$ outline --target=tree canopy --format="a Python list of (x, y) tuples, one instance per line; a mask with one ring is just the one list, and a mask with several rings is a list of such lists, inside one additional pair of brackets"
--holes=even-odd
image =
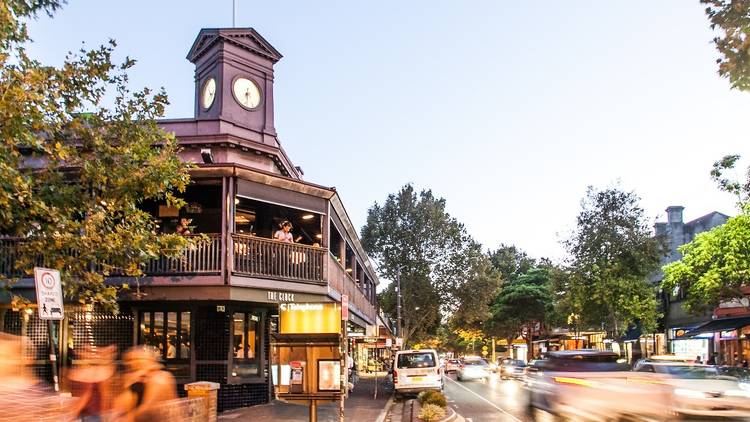
[[(467, 234), (464, 226), (445, 211), (445, 199), (435, 197), (430, 190), (415, 191), (413, 185), (406, 185), (394, 194), (390, 194), (382, 204), (375, 203), (369, 210), (367, 221), (361, 232), (362, 241), (365, 248), (378, 264), (378, 271), (382, 277), (394, 281), (400, 276), (402, 292), (402, 336), (406, 341), (411, 338), (418, 339), (428, 333), (434, 334), (444, 318), (450, 316), (471, 322), (483, 320), (489, 313), (486, 298), (492, 296), (497, 288), (499, 280), (478, 244)], [(396, 318), (396, 300), (395, 283), (391, 283), (380, 295), (382, 309), (391, 317)]]
[(113, 272), (139, 277), (143, 263), (161, 254), (173, 254), (187, 243), (180, 236), (160, 234), (155, 220), (138, 207), (146, 200), (163, 201), (178, 206), (183, 204), (176, 196), (189, 184), (188, 165), (181, 162), (175, 138), (158, 127), (155, 119), (163, 115), (167, 99), (163, 90), (154, 92), (146, 88), (134, 92), (129, 89), (127, 72), (136, 62), (129, 58), (120, 64), (112, 62), (115, 41), (93, 49), (70, 53), (60, 67), (45, 65), (28, 56), (25, 47), (30, 42), (25, 23), (40, 13), (53, 14), (62, 4), (58, 1), (18, 1), (0, 3), (0, 198), (0, 234), (24, 238), (16, 268), (29, 274), (33, 266), (40, 263), (60, 270), (66, 295), (87, 302), (96, 302), (115, 307), (116, 287), (104, 285), (104, 277)]
[(653, 237), (636, 194), (615, 188), (600, 190), (589, 187), (577, 220), (577, 226), (569, 239), (564, 242), (570, 256), (564, 273), (564, 281), (555, 283), (563, 289), (558, 291), (560, 300), (578, 315), (584, 325), (598, 326), (603, 325), (616, 334), (624, 333), (632, 324), (639, 322), (645, 331), (655, 330), (658, 314), (655, 287), (650, 284), (648, 277), (657, 269), (665, 251), (663, 239)]
[[(491, 307), (492, 317), (485, 324), (485, 330), (488, 334), (508, 339), (512, 339), (520, 335), (524, 335), (528, 342), (531, 342), (535, 325), (545, 323), (553, 311), (553, 297), (549, 281), (549, 270), (545, 268), (532, 268), (514, 280), (503, 283), (502, 288), (497, 296), (493, 299)], [(530, 346), (527, 350), (530, 359), (533, 350)]]
[(740, 90), (748, 90), (750, 86), (750, 37), (750, 0), (701, 0), (702, 4), (706, 5), (705, 11), (709, 19), (711, 28), (719, 34), (712, 40), (721, 56), (716, 60), (719, 66), (718, 74), (729, 79), (731, 87)]
[(686, 301), (684, 306), (689, 312), (698, 314), (715, 309), (723, 302), (735, 301), (741, 303), (750, 287), (750, 169), (745, 171), (746, 180), (737, 180), (726, 176), (727, 170), (733, 170), (741, 158), (737, 155), (729, 155), (714, 163), (711, 176), (720, 189), (737, 197), (737, 205), (740, 210), (740, 214), (727, 220), (725, 224), (699, 234), (690, 242), (680, 247), (681, 259), (664, 266), (664, 278), (663, 285), (665, 289), (672, 290), (678, 287), (686, 291)]

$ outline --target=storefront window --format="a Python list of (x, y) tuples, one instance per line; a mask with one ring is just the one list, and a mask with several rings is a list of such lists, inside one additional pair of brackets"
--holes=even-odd
[(237, 377), (253, 376), (258, 375), (259, 364), (257, 347), (259, 343), (259, 331), (260, 315), (250, 312), (237, 312), (233, 314), (233, 352), (234, 356), (232, 372), (232, 376)]
[(140, 322), (139, 339), (139, 344), (149, 345), (159, 350), (163, 359), (169, 361), (186, 360), (190, 359), (190, 312), (165, 312), (141, 311), (139, 317)]

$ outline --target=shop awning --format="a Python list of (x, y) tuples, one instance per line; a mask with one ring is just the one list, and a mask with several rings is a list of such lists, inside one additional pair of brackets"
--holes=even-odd
[(685, 334), (685, 337), (690, 337), (705, 333), (724, 331), (734, 330), (745, 326), (750, 325), (750, 316), (743, 317), (727, 318), (712, 320), (697, 327)]

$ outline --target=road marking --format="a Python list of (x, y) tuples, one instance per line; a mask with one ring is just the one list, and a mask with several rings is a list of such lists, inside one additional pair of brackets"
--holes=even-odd
[(518, 422), (522, 422), (522, 421), (506, 411), (488, 400), (484, 397), (478, 394), (472, 390), (462, 385), (458, 382), (453, 380), (449, 377), (445, 377), (449, 380), (458, 386), (462, 388), (471, 393), (499, 411), (509, 416), (514, 420)]

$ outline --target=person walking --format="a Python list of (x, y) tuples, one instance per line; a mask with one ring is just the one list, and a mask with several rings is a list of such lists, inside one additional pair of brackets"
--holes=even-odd
[(164, 370), (159, 362), (160, 355), (152, 347), (134, 347), (123, 355), (123, 360), (127, 368), (124, 380), (124, 389), (115, 402), (116, 415), (115, 420), (119, 422), (143, 422), (160, 420), (160, 406), (166, 402), (177, 398), (175, 380), (172, 374)]
[(114, 360), (118, 349), (114, 344), (103, 348), (85, 347), (77, 356), (78, 360), (84, 362), (71, 370), (68, 376), (73, 394), (78, 400), (74, 409), (74, 414), (83, 422), (98, 422), (102, 420), (102, 416), (110, 411), (112, 403), (111, 387), (115, 371)]

